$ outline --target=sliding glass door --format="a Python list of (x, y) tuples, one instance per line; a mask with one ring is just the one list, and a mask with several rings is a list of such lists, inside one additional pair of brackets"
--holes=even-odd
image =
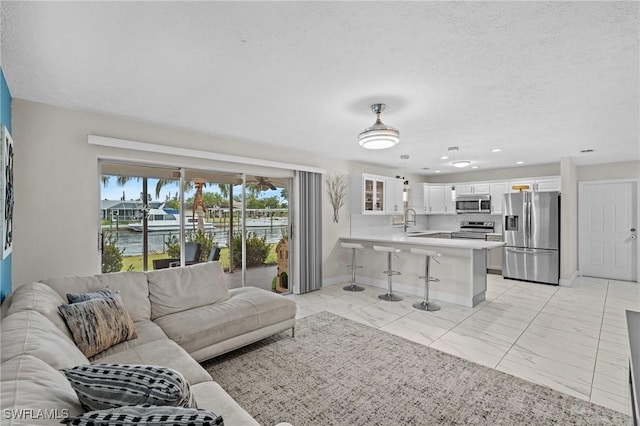
[(101, 219), (102, 273), (132, 270), (144, 271), (186, 265), (214, 260), (221, 262), (226, 272), (229, 288), (251, 285), (282, 293), (291, 292), (289, 265), (289, 241), (290, 231), (289, 206), (290, 178), (260, 176), (238, 173), (150, 166), (112, 162), (101, 162), (102, 183), (101, 190)]

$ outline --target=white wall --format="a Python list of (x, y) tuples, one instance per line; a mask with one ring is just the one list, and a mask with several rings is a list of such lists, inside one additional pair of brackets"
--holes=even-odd
[[(165, 155), (89, 145), (86, 140), (89, 134), (160, 144), (311, 166), (343, 174), (349, 173), (350, 163), (288, 149), (265, 149), (264, 145), (163, 127), (96, 113), (76, 111), (18, 99), (13, 99), (13, 113), (14, 139), (20, 142), (16, 144), (15, 169), (15, 192), (16, 196), (14, 230), (13, 287), (35, 280), (53, 276), (100, 273), (98, 243), (99, 205), (99, 185), (98, 158), (127, 159), (134, 161), (163, 163), (203, 169), (217, 169), (221, 165), (214, 161), (174, 157)], [(333, 269), (334, 248), (339, 235), (348, 234), (349, 226), (348, 202), (341, 212), (343, 220), (337, 224), (332, 223), (332, 211), (325, 192), (323, 233), (324, 273), (327, 278), (343, 272), (343, 265), (339, 271)]]
[(561, 160), (561, 219), (560, 223), (561, 231), (560, 248), (561, 246), (560, 271), (561, 284), (565, 284), (570, 285), (577, 274), (578, 262), (578, 241), (577, 236), (578, 228), (577, 224), (578, 206), (578, 197), (577, 168), (570, 158), (566, 158)]
[(470, 171), (462, 173), (448, 174), (443, 174), (424, 176), (419, 181), (434, 183), (452, 183), (465, 182), (486, 181), (512, 179), (518, 179), (527, 177), (560, 176), (560, 163), (555, 163), (546, 165), (532, 166), (516, 167), (504, 169), (499, 169), (476, 171)]
[(583, 166), (577, 167), (577, 181), (602, 180), (625, 179), (636, 179), (640, 178), (640, 161), (629, 161), (627, 162), (623, 162)]

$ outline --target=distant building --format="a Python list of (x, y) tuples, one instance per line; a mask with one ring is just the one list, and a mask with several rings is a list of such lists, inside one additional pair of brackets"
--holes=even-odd
[[(141, 213), (143, 206), (143, 202), (138, 200), (139, 201), (131, 200), (127, 201), (117, 200), (101, 200), (101, 219), (114, 221), (135, 221), (141, 219)], [(148, 204), (149, 208), (158, 208), (164, 203), (161, 201), (150, 201)]]

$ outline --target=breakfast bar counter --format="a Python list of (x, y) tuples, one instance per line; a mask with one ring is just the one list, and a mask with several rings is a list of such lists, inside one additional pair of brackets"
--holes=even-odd
[[(417, 277), (424, 275), (424, 257), (410, 253), (410, 248), (419, 248), (437, 251), (443, 255), (432, 262), (430, 275), (440, 279), (440, 282), (431, 282), (430, 287), (430, 297), (437, 300), (473, 307), (485, 299), (487, 259), (486, 253), (488, 249), (503, 246), (504, 242), (495, 242), (482, 240), (429, 238), (429, 232), (420, 233), (383, 235), (357, 235), (341, 237), (340, 242), (359, 243), (365, 247), (357, 253), (357, 263), (364, 267), (358, 270), (358, 282), (386, 289), (387, 285), (386, 276), (382, 274), (386, 261), (384, 255), (373, 250), (374, 245), (390, 246), (401, 250), (394, 262), (394, 269), (402, 273), (394, 278), (394, 290), (416, 296), (416, 300), (424, 294), (424, 282)], [(345, 250), (345, 260), (348, 257)]]

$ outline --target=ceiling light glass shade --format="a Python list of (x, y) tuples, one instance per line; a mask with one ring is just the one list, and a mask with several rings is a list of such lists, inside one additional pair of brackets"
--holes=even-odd
[(377, 114), (377, 119), (375, 123), (359, 134), (359, 143), (363, 148), (370, 149), (386, 149), (395, 146), (399, 141), (399, 132), (396, 128), (383, 124), (380, 118), (380, 113), (385, 109), (385, 104), (375, 104), (371, 106), (372, 111)]
[(462, 160), (458, 161), (455, 161), (452, 163), (454, 167), (459, 168), (463, 168), (468, 166), (472, 163), (470, 161), (466, 160)]

